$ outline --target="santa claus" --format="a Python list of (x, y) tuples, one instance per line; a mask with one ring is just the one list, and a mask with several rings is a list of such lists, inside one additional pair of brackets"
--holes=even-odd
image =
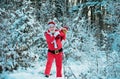
[(45, 74), (45, 77), (49, 77), (50, 75), (50, 73), (53, 61), (55, 60), (56, 68), (56, 75), (57, 79), (58, 77), (62, 77), (62, 60), (63, 56), (62, 58), (63, 54), (62, 41), (66, 39), (66, 32), (68, 31), (68, 27), (65, 27), (67, 26), (60, 28), (62, 29), (57, 30), (59, 29), (56, 29), (56, 25), (54, 21), (50, 21), (48, 24), (49, 29), (45, 32), (45, 35), (48, 48), (47, 59), (46, 66), (44, 74)]

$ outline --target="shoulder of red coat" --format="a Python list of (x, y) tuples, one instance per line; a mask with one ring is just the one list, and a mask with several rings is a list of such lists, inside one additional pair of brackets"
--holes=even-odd
[(55, 31), (59, 31), (57, 28)]
[(50, 32), (48, 30), (43, 33), (46, 34)]
[(51, 31), (48, 30), (46, 31), (45, 32), (45, 33), (49, 33)]

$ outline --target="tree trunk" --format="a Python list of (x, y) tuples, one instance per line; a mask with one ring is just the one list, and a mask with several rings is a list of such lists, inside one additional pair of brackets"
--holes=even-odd
[(65, 12), (66, 16), (69, 15), (69, 0), (65, 0)]
[(78, 5), (79, 4), (81, 0), (77, 0)]
[(95, 6), (91, 6), (90, 9), (91, 7), (91, 18), (90, 16), (91, 20), (91, 24), (95, 23), (95, 13), (94, 15), (95, 10)]
[(88, 16), (88, 6), (83, 3), (86, 3), (88, 1), (86, 0), (82, 0), (83, 5), (84, 4), (83, 8), (82, 13), (82, 17), (85, 17), (87, 20)]
[[(95, 21), (97, 21), (97, 24), (100, 26), (99, 29), (100, 34), (99, 32), (100, 36), (99, 34), (100, 38), (99, 36), (100, 41), (100, 43), (99, 41), (100, 45), (99, 43), (100, 47), (104, 45), (103, 43), (104, 39), (103, 35), (102, 34), (102, 30), (104, 30), (103, 27), (103, 16), (101, 8), (101, 4), (100, 4), (96, 6), (96, 12), (97, 10)], [(101, 1), (102, 0), (99, 0), (99, 4)]]

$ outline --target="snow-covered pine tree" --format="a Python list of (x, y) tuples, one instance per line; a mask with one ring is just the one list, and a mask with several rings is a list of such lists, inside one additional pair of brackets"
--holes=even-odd
[[(28, 2), (26, 1), (21, 3), (24, 5), (19, 8), (19, 9), (15, 6), (13, 5), (14, 10), (9, 8), (2, 8), (0, 9), (2, 22), (1, 23), (2, 26), (1, 27), (0, 33), (1, 39), (0, 37), (1, 43), (0, 41), (1, 52), (0, 59), (2, 63), (1, 66), (1, 71), (4, 70), (4, 71), (9, 70), (7, 71), (12, 71), (20, 67), (24, 68), (28, 68), (29, 67), (34, 66), (35, 60), (36, 62), (37, 57), (41, 56), (45, 53), (41, 54), (40, 53), (42, 52), (39, 52), (35, 51), (35, 50), (39, 50), (39, 48), (41, 48), (45, 46), (44, 42), (43, 33), (43, 27), (44, 26), (40, 25), (39, 21), (36, 21), (35, 14), (35, 8), (32, 7), (31, 2)], [(11, 4), (10, 6), (12, 6)], [(34, 51), (33, 49), (34, 48)]]

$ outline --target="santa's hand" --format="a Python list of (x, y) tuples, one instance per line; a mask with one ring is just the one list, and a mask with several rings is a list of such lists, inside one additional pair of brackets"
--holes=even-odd
[(55, 37), (60, 34), (59, 31), (56, 31), (54, 34)]
[(68, 26), (64, 26), (61, 30), (66, 34), (66, 33), (68, 30), (69, 29)]

